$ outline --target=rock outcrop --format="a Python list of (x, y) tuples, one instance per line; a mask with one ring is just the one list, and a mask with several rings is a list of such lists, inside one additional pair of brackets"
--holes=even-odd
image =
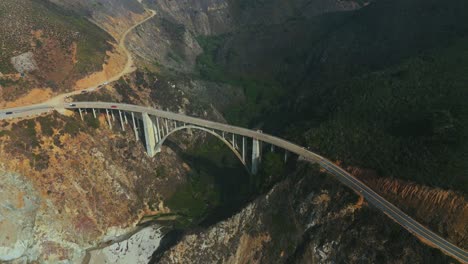
[(28, 247), (33, 246), (33, 238), (36, 215), (41, 202), (39, 194), (32, 184), (25, 179), (22, 175), (15, 173), (7, 173), (2, 167), (0, 170), (0, 248), (0, 262), (16, 259), (24, 255)]

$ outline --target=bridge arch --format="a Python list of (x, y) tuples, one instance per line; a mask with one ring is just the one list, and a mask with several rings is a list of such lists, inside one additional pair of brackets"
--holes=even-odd
[(212, 130), (206, 128), (193, 125), (183, 125), (185, 126), (178, 127), (172, 130), (167, 134), (160, 140), (158, 142), (155, 147), (155, 152), (157, 153), (161, 152), (161, 148), (164, 143), (168, 137), (175, 133), (179, 131), (184, 130), (194, 129), (203, 131), (208, 133), (214, 136), (220, 140), (231, 149), (231, 150), (245, 167), (248, 171), (248, 168), (245, 160), (239, 152), (230, 142), (220, 135)]

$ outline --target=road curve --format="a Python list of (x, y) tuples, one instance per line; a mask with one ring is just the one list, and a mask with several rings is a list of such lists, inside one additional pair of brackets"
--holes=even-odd
[[(61, 107), (68, 109), (90, 108), (99, 109), (114, 109), (131, 112), (147, 113), (153, 115), (199, 126), (211, 129), (219, 130), (243, 136), (257, 139), (284, 149), (303, 157), (307, 160), (318, 164), (334, 176), (341, 182), (361, 195), (371, 204), (376, 207), (400, 225), (406, 229), (425, 243), (442, 251), (446, 254), (455, 258), (463, 263), (468, 263), (468, 252), (456, 246), (430, 230), (412, 218), (388, 201), (375, 192), (365, 184), (329, 160), (300, 146), (286, 140), (260, 132), (248, 129), (201, 119), (180, 114), (173, 113), (152, 108), (126, 104), (109, 103), (101, 102), (75, 102), (72, 104), (65, 104)], [(27, 116), (32, 112), (36, 114), (45, 113), (50, 111), (52, 107), (47, 105), (36, 105), (32, 106), (0, 110), (0, 119)], [(11, 112), (8, 116), (5, 112)]]
[[(134, 71), (134, 63), (133, 58), (130, 51), (126, 48), (125, 42), (129, 33), (136, 28), (146, 22), (152, 18), (156, 15), (156, 11), (151, 9), (145, 9), (150, 12), (149, 16), (135, 24), (129, 28), (121, 35), (120, 39), (115, 39), (119, 47), (123, 50), (126, 55), (127, 59), (125, 64), (122, 70), (102, 83), (82, 89), (58, 95), (46, 101), (44, 104), (55, 105), (57, 106), (62, 104), (65, 100), (65, 98), (82, 93), (83, 91), (90, 92), (95, 92), (102, 85), (113, 82), (119, 80), (123, 76), (130, 73)], [(99, 27), (106, 32), (106, 29), (96, 24)]]

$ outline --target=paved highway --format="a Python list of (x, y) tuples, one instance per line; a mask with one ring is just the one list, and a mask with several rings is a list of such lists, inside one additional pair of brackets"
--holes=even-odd
[[(116, 109), (124, 111), (141, 113), (145, 112), (151, 115), (174, 120), (199, 126), (211, 129), (219, 130), (243, 136), (257, 139), (284, 149), (303, 157), (312, 162), (317, 163), (344, 184), (363, 196), (369, 203), (376, 207), (425, 243), (431, 246), (438, 248), (448, 255), (453, 257), (464, 263), (468, 263), (468, 252), (449, 242), (416, 221), (372, 190), (372, 189), (356, 178), (329, 160), (300, 146), (293, 143), (277, 137), (256, 131), (188, 116), (136, 105), (96, 102), (75, 102), (72, 104), (65, 104), (61, 107), (68, 109), (89, 108), (100, 109)], [(26, 116), (32, 113), (37, 114), (49, 112), (52, 107), (47, 105), (37, 105), (33, 106), (0, 110), (0, 119)], [(6, 112), (13, 112), (7, 116)]]

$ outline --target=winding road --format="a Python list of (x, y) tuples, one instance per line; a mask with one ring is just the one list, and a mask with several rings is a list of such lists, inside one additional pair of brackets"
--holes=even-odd
[[(89, 92), (94, 92), (102, 85), (113, 82), (118, 80), (125, 75), (130, 73), (135, 70), (134, 65), (133, 58), (131, 54), (128, 50), (125, 44), (126, 39), (129, 33), (137, 27), (148, 21), (156, 15), (156, 11), (149, 9), (144, 9), (150, 12), (149, 16), (135, 24), (126, 30), (121, 36), (119, 40), (115, 39), (118, 43), (119, 48), (125, 52), (127, 58), (126, 63), (122, 70), (117, 74), (108, 79), (104, 82), (93, 86), (88, 87), (84, 89), (78, 90), (72, 92), (61, 94), (50, 99), (44, 103), (37, 105), (59, 105), (63, 103), (67, 97), (80, 94), (84, 91)], [(106, 30), (102, 26), (101, 29)]]

